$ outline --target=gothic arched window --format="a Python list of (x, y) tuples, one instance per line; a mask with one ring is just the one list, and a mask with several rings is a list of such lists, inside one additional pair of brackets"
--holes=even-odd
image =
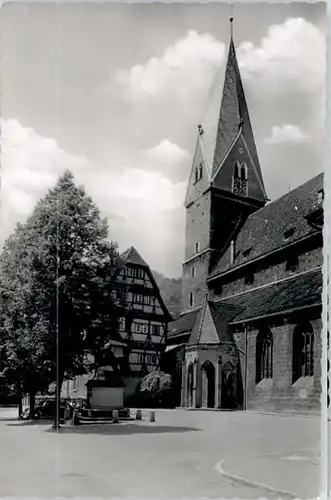
[(240, 195), (247, 196), (247, 186), (248, 174), (247, 165), (236, 160), (234, 164), (233, 177), (233, 192)]
[(244, 163), (242, 163), (241, 166), (241, 179), (243, 180), (247, 180), (247, 173), (248, 175), (247, 169), (247, 165)]
[(235, 161), (234, 165), (233, 180), (233, 192), (239, 194), (240, 190), (240, 173), (241, 175), (240, 169), (240, 165), (238, 161)]
[(313, 376), (314, 372), (314, 329), (309, 321), (297, 325), (293, 333), (293, 355), (292, 382), (295, 383), (300, 378)]
[(267, 326), (259, 331), (256, 340), (256, 383), (259, 383), (261, 380), (271, 378), (273, 377), (273, 336), (271, 331)]

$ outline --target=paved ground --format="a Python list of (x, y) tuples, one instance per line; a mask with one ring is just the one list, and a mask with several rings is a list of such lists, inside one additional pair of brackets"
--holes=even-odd
[(49, 423), (33, 424), (18, 422), (13, 419), (16, 412), (0, 409), (0, 443), (1, 447), (0, 480), (0, 497), (91, 497), (178, 498), (183, 497), (236, 498), (286, 498), (285, 494), (254, 484), (261, 483), (277, 490), (285, 490), (301, 498), (316, 498), (319, 493), (319, 436), (320, 420), (316, 418), (274, 416), (240, 412), (156, 411), (156, 423), (146, 421), (115, 424), (88, 425), (74, 428), (65, 428), (59, 433), (51, 432)]

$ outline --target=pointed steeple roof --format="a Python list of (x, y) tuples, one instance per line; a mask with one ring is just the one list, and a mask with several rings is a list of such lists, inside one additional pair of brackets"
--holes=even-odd
[[(209, 171), (211, 182), (214, 186), (215, 177), (223, 166), (231, 151), (240, 139), (240, 143), (244, 142), (247, 153), (251, 165), (251, 169), (254, 173), (255, 183), (260, 186), (259, 199), (267, 200), (263, 179), (260, 166), (253, 132), (238, 64), (232, 32), (232, 26), (233, 18), (231, 18), (231, 34), (225, 72), (219, 71), (210, 91), (208, 110), (202, 123), (203, 135), (199, 138), (204, 156), (206, 166)], [(220, 91), (223, 85), (223, 92)]]
[(217, 128), (217, 134), (212, 169), (212, 176), (216, 173), (226, 156), (238, 136), (243, 135), (247, 145), (257, 175), (264, 191), (265, 191), (264, 185), (252, 128), (241, 77), (232, 34), (232, 24), (233, 20), (231, 17), (231, 34), (227, 61), (226, 66), (222, 97)]
[(242, 310), (229, 304), (225, 305), (216, 303), (206, 300), (202, 308), (198, 312), (191, 334), (188, 345), (205, 345), (209, 344), (217, 345), (223, 342), (229, 343), (233, 341), (232, 337), (228, 330), (227, 322)]
[(122, 261), (126, 264), (132, 264), (145, 267), (149, 267), (147, 263), (145, 262), (136, 249), (132, 246), (129, 249), (124, 252), (121, 256)]

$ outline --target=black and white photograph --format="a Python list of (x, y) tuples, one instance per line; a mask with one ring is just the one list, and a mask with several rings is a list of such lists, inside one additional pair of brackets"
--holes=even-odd
[(329, 197), (327, 186), (327, 2), (131, 2), (45, 2), (3, 2), (0, 12), (0, 147), (0, 498), (175, 498), (310, 499), (327, 497), (329, 409), (328, 314), (329, 236), (325, 224)]

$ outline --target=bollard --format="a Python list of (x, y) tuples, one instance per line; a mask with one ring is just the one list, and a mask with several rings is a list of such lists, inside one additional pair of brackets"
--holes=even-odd
[(114, 410), (112, 413), (113, 421), (115, 423), (119, 422), (119, 414), (118, 410)]
[(137, 410), (136, 415), (136, 420), (142, 420), (142, 415), (141, 410)]
[(151, 422), (155, 422), (155, 411), (151, 411), (149, 417), (149, 421)]

